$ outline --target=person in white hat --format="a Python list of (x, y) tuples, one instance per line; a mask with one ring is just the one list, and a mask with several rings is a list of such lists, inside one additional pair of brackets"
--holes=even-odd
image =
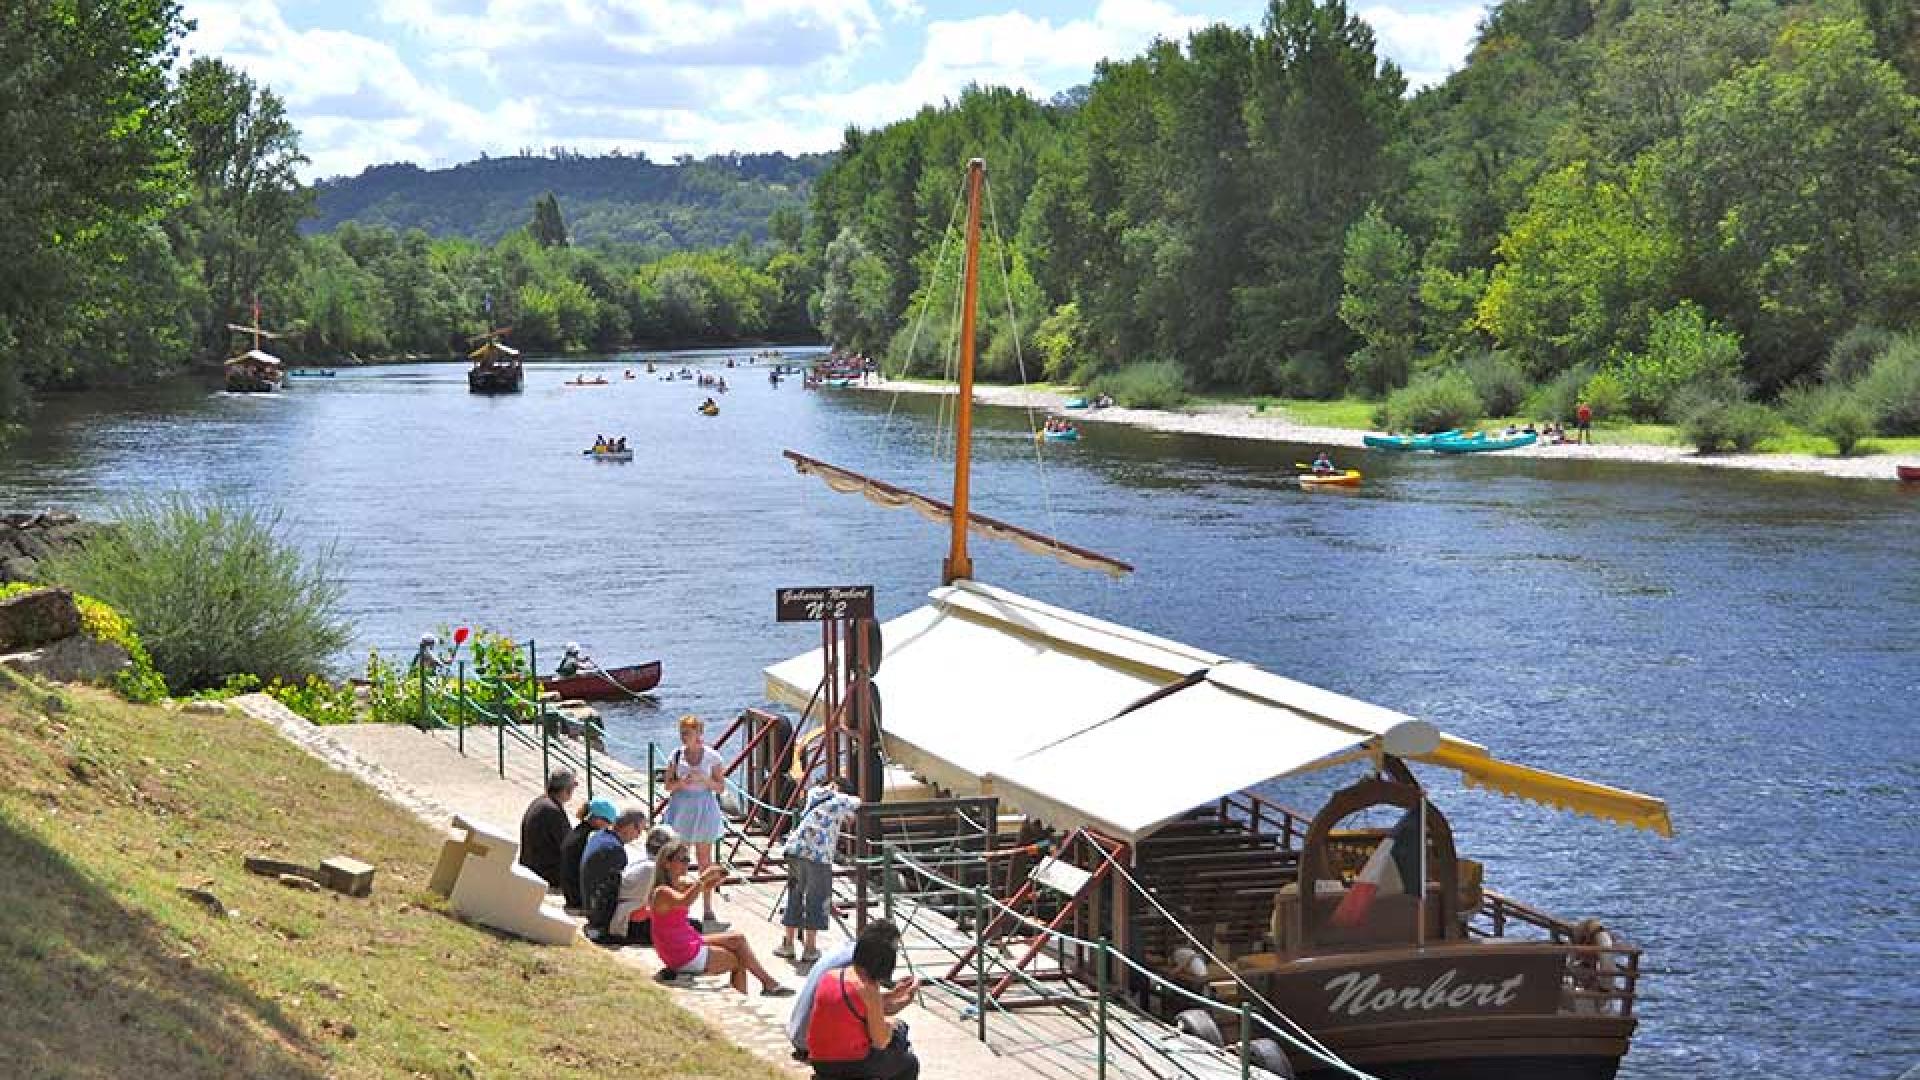
[(565, 647), (563, 655), (556, 668), (556, 674), (562, 677), (570, 677), (584, 671), (596, 670), (594, 662), (583, 653), (578, 643), (568, 642)]

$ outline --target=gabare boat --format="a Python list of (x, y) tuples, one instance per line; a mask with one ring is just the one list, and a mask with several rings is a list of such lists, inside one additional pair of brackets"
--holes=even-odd
[[(1034, 907), (1031, 921), (997, 914), (975, 936), (1064, 988), (1061, 996), (1009, 999), (1008, 1008), (1049, 1004), (1105, 981), (1082, 946), (1055, 939), (1100, 940), (1167, 982), (1132, 986), (1138, 1008), (1214, 1038), (1241, 1038), (1232, 1019), (1242, 1007), (1291, 1039), (1286, 1066), (1296, 1076), (1369, 1075), (1396, 1080), (1610, 1080), (1634, 1033), (1641, 953), (1592, 920), (1564, 921), (1490, 890), (1412, 767), (1449, 769), (1473, 786), (1670, 835), (1667, 807), (1659, 799), (1508, 762), (1425, 721), (1266, 672), (1256, 666), (973, 581), (967, 536), (984, 535), (1118, 575), (1127, 564), (968, 510), (973, 311), (962, 307), (953, 500), (951, 505), (795, 452), (786, 455), (800, 471), (887, 506), (910, 506), (951, 526), (951, 548), (930, 603), (870, 630), (872, 706), (815, 707), (835, 697), (831, 644), (765, 669), (769, 697), (803, 711), (795, 742), (853, 740), (848, 769), (868, 777), (877, 752), (940, 796), (902, 809), (926, 817), (945, 799), (1001, 829), (982, 842), (1004, 849), (1041, 837), (1051, 857), (1009, 868), (998, 891), (1010, 908)], [(1286, 809), (1266, 793), (1275, 782), (1328, 769), (1360, 774), (1311, 816)], [(966, 274), (975, 273), (982, 162), (969, 165)], [(861, 889), (883, 856), (875, 837), (861, 831)], [(968, 952), (946, 976), (967, 994), (980, 992)], [(1219, 1005), (1213, 1020), (1165, 985)], [(1171, 733), (1183, 744), (1211, 750), (1169, 761)], [(1009, 973), (987, 993), (1021, 989)]]

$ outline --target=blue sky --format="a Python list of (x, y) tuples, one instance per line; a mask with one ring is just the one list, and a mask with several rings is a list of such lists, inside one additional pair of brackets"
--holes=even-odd
[[(184, 0), (185, 14), (197, 24), (184, 43), (185, 54), (221, 56), (279, 92), (302, 131), (308, 178), (353, 174), (372, 164), (406, 160), (433, 168), (479, 157), (564, 146), (589, 153), (644, 151), (658, 160), (733, 150), (802, 152), (834, 149), (845, 126), (877, 127), (956, 94), (969, 82), (1017, 86), (1042, 97), (1087, 82), (1099, 59), (1133, 57), (1157, 36), (1178, 40), (1209, 22), (1255, 25), (1266, 10), (1262, 0), (430, 0)], [(1461, 64), (1485, 4), (1462, 0), (1349, 0), (1416, 86), (1440, 79)]]

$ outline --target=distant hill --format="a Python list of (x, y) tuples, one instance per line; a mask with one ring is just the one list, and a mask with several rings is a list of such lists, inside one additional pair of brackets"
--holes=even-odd
[(490, 243), (529, 222), (533, 201), (548, 190), (556, 194), (573, 240), (580, 244), (638, 245), (663, 251), (720, 247), (744, 233), (756, 240), (765, 239), (768, 217), (782, 206), (805, 210), (813, 181), (833, 159), (833, 155), (735, 154), (659, 165), (642, 156), (587, 157), (562, 153), (555, 156), (488, 158), (431, 171), (408, 163), (373, 166), (357, 176), (323, 180), (315, 186), (315, 216), (302, 225), (306, 232), (327, 232), (345, 222), (424, 230), (435, 236), (463, 236)]

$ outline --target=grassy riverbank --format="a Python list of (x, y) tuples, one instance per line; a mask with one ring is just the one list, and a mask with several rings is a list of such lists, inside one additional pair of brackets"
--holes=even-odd
[[(201, 715), (127, 704), (102, 692), (79, 689), (49, 693), (0, 674), (0, 768), (9, 779), (0, 796), (0, 900), (9, 915), (0, 928), (0, 1056), (13, 1076), (427, 1077), (578, 1076), (773, 1077), (779, 1074), (704, 1027), (649, 982), (585, 944), (552, 949), (513, 941), (457, 920), (424, 888), (440, 838), (405, 812), (238, 714)], [(295, 891), (242, 870), (241, 858), (255, 852), (304, 863), (346, 853), (379, 867), (371, 898)], [(217, 897), (224, 916), (181, 889)]]

